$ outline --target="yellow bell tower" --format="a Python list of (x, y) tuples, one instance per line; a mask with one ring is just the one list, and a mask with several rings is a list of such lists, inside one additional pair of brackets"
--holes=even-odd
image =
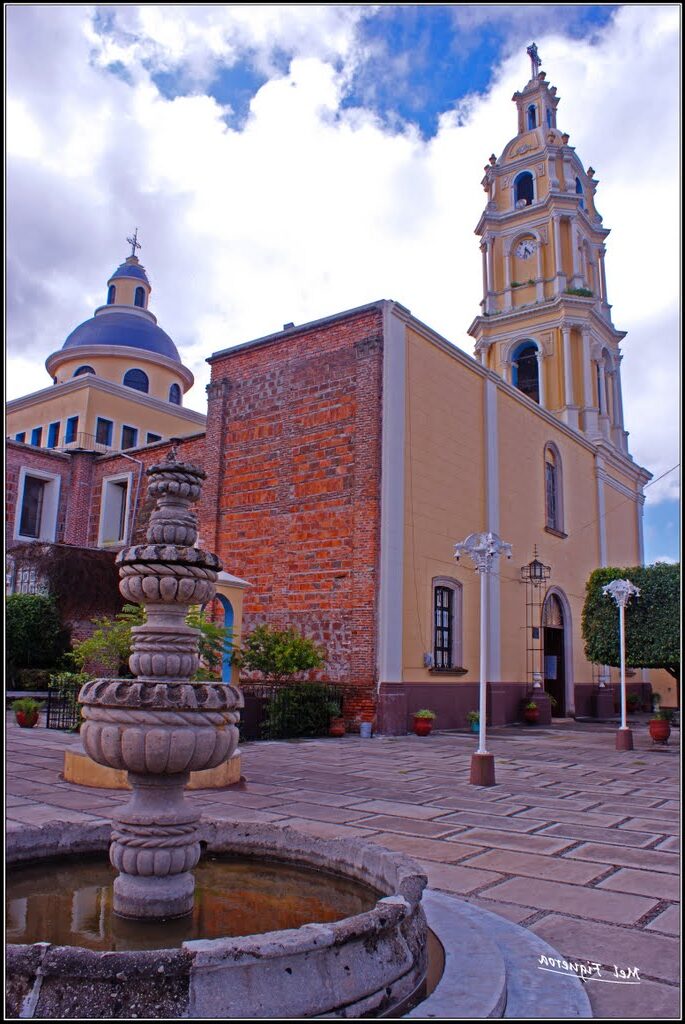
[(557, 90), (546, 82), (535, 43), (526, 50), (531, 60), (531, 78), (523, 90), (514, 94), (518, 118), (518, 133), (506, 146), (499, 159), (491, 155), (482, 184), (489, 199), (475, 231), (482, 238), (483, 294), (481, 313), (469, 327), (478, 359), (532, 399), (595, 442), (607, 444), (627, 456), (627, 435), (624, 429), (620, 377), (620, 341), (626, 336), (612, 325), (604, 268), (606, 229), (593, 201), (598, 183), (592, 167), (584, 168), (566, 134), (557, 130)]

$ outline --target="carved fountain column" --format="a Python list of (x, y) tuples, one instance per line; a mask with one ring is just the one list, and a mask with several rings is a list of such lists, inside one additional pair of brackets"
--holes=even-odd
[(204, 604), (214, 596), (217, 575), (222, 567), (217, 556), (193, 546), (197, 539), (197, 519), (191, 505), (199, 499), (205, 473), (196, 466), (177, 462), (174, 447), (165, 461), (149, 468), (148, 494), (157, 500), (147, 533), (147, 544), (123, 549), (117, 557), (121, 592), (128, 601), (146, 606), (146, 624), (134, 628), (133, 649), (129, 664), (136, 679), (91, 679), (78, 696), (83, 708), (82, 742), (88, 755), (98, 763), (127, 771), (133, 791), (130, 801), (114, 816), (110, 860), (119, 873), (114, 884), (114, 912), (127, 918), (152, 919), (183, 916), (193, 910), (194, 878), (191, 872), (199, 860), (199, 814), (183, 798), (190, 772), (213, 768), (229, 760), (238, 745), (238, 710), (243, 704), (241, 692), (221, 682), (190, 682), (199, 665), (198, 644), (199, 630), (189, 627), (185, 621), (189, 606)]

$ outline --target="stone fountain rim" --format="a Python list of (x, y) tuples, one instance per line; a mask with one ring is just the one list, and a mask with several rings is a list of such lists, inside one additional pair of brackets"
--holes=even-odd
[[(359, 881), (386, 894), (379, 897), (373, 909), (337, 921), (245, 936), (190, 940), (178, 947), (150, 950), (98, 951), (79, 946), (61, 946), (47, 942), (7, 945), (8, 964), (17, 966), (39, 948), (58, 958), (64, 968), (72, 960), (81, 960), (84, 956), (93, 963), (147, 968), (151, 956), (162, 956), (170, 969), (209, 959), (230, 957), (246, 961), (271, 956), (287, 956), (337, 946), (355, 935), (381, 931), (393, 916), (397, 925), (418, 908), (427, 879), (419, 865), (409, 857), (364, 840), (349, 838), (326, 839), (299, 832), (290, 826), (270, 823), (245, 823), (222, 819), (203, 818), (200, 825), (200, 840), (206, 853), (246, 853), (323, 870)], [(111, 823), (107, 821), (74, 822), (56, 820), (37, 825), (25, 825), (8, 833), (6, 839), (6, 865), (11, 866), (74, 854), (106, 852), (110, 844)]]

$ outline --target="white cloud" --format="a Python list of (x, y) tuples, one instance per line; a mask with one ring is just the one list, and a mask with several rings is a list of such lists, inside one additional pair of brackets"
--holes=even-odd
[[(358, 6), (120, 6), (96, 9), (115, 23), (106, 33), (91, 22), (92, 7), (16, 7), (8, 9), (8, 398), (26, 393), (28, 360), (42, 361), (104, 298), (106, 278), (126, 254), (125, 237), (137, 224), (144, 246), (141, 256), (153, 284), (152, 307), (197, 377), (187, 404), (204, 411), (210, 352), (378, 298), (393, 298), (469, 352), (472, 346), (466, 332), (481, 299), (481, 260), (473, 230), (484, 205), (482, 168), (492, 150), (499, 154), (517, 129), (512, 94), (528, 77), (528, 60), (522, 51), (504, 60), (489, 91), (442, 115), (436, 136), (425, 142), (411, 126), (387, 127), (369, 109), (340, 106), (353, 68), (374, 54), (358, 35), (359, 24), (371, 9)], [(615, 325), (628, 333), (623, 366), (625, 418), (635, 459), (658, 474), (678, 462), (678, 236), (678, 9), (627, 5), (592, 42), (551, 34), (537, 39), (549, 80), (560, 89), (559, 119), (586, 166), (591, 163), (600, 181), (596, 202), (609, 228), (607, 274)], [(228, 126), (224, 108), (200, 89), (218, 70), (241, 57), (268, 75), (241, 130)], [(170, 101), (159, 94), (148, 70), (174, 70), (180, 65), (196, 92)], [(675, 495), (674, 475), (649, 491), (651, 502)], [(128, 77), (113, 75), (103, 65), (117, 60)], [(279, 50), (295, 54), (286, 74), (283, 68)]]

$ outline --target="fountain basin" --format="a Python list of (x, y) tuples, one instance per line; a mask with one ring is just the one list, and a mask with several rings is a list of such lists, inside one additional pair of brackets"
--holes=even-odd
[[(418, 865), (407, 857), (357, 839), (322, 840), (282, 826), (205, 820), (200, 824), (200, 840), (209, 853), (259, 857), (331, 872), (362, 883), (382, 894), (372, 909), (338, 921), (234, 938), (202, 939), (184, 942), (180, 948), (110, 952), (42, 943), (8, 946), (8, 1015), (51, 1019), (86, 1018), (291, 1018), (335, 1014), (346, 1017), (391, 1015), (404, 1009), (423, 986), (426, 970), (426, 921), (420, 899), (427, 880)], [(106, 822), (79, 823), (53, 822), (40, 827), (26, 827), (7, 834), (7, 860), (11, 865), (69, 854), (105, 852), (109, 846), (111, 826)]]

